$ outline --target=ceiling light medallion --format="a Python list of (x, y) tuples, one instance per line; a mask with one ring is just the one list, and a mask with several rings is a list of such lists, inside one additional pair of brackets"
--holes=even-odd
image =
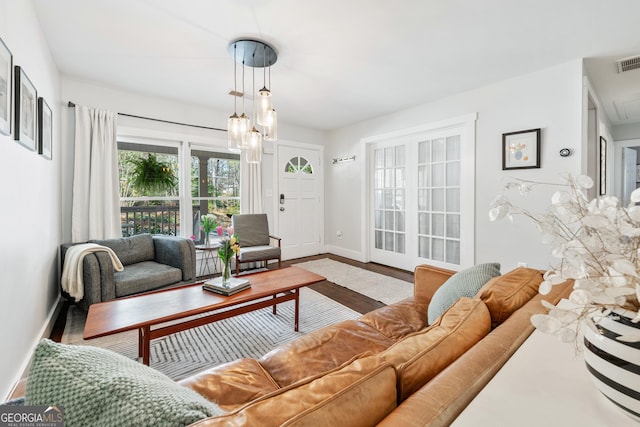
[[(235, 152), (244, 152), (248, 163), (260, 163), (262, 156), (262, 140), (273, 141), (277, 140), (277, 115), (272, 104), (272, 95), (270, 89), (270, 67), (277, 61), (277, 54), (274, 48), (265, 42), (254, 39), (239, 39), (230, 43), (228, 49), (234, 60), (234, 97), (243, 96), (243, 113), (238, 117), (236, 110), (236, 99), (234, 99), (234, 112), (228, 119), (228, 142), (229, 150)], [(244, 113), (244, 99), (246, 94), (244, 90), (244, 69), (245, 65), (252, 68), (253, 124)], [(243, 66), (242, 79), (242, 93), (236, 91), (236, 64), (241, 62)], [(256, 94), (255, 87), (255, 68), (263, 68), (263, 87)], [(267, 85), (267, 67), (269, 72), (269, 77)], [(262, 131), (258, 130), (257, 126), (262, 126)]]

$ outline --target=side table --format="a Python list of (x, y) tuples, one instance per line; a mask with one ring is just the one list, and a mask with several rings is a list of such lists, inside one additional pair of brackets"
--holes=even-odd
[(196, 251), (203, 252), (203, 256), (201, 260), (199, 270), (198, 277), (211, 276), (219, 272), (218, 266), (219, 264), (219, 259), (217, 255), (218, 249), (220, 248), (220, 244), (216, 242), (205, 245), (196, 245), (195, 247)]
[[(637, 424), (610, 400), (600, 393), (589, 377), (581, 354), (577, 354), (574, 345), (560, 342), (557, 337), (534, 330), (530, 336), (463, 411), (450, 426), (455, 427), (500, 426), (534, 427), (545, 426), (571, 426), (590, 427), (613, 426), (631, 426)], [(566, 308), (564, 299), (558, 305)]]

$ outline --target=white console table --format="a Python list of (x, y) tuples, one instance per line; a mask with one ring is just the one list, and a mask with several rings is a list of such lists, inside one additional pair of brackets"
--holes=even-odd
[(557, 338), (540, 332), (536, 330), (524, 343), (496, 375), (451, 425), (456, 427), (503, 426), (533, 427), (548, 426), (567, 426), (594, 427), (613, 426), (618, 427), (639, 425), (599, 392), (589, 377), (581, 353), (577, 355), (573, 345), (560, 342)]

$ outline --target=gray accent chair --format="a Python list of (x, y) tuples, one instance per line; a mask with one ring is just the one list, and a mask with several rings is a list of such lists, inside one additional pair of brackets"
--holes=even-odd
[(268, 220), (266, 214), (239, 214), (232, 216), (232, 224), (234, 231), (238, 238), (240, 246), (240, 252), (235, 256), (236, 272), (236, 276), (240, 271), (240, 264), (245, 263), (265, 261), (265, 266), (268, 260), (278, 259), (278, 268), (281, 268), (281, 238), (269, 234)]
[[(119, 258), (124, 268), (121, 272), (115, 271), (110, 257), (107, 252), (101, 251), (88, 254), (83, 260), (83, 276), (84, 298), (75, 304), (85, 310), (92, 304), (146, 292), (162, 288), (178, 286), (196, 281), (196, 261), (195, 248), (193, 240), (174, 236), (142, 234), (128, 237), (102, 240), (92, 240), (88, 241), (111, 248)], [(69, 247), (80, 243), (62, 244), (60, 248), (61, 265), (63, 265), (66, 252)], [(68, 299), (72, 298), (63, 291), (63, 295)]]

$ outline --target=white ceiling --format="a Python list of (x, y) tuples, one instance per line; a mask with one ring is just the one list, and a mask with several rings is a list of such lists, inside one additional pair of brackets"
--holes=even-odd
[[(156, 95), (232, 112), (234, 99), (226, 93), (233, 87), (233, 61), (226, 51), (229, 42), (240, 37), (258, 37), (272, 44), (280, 56), (272, 68), (271, 85), (275, 106), (281, 121), (317, 129), (333, 129), (424, 103), (577, 58), (619, 58), (640, 53), (640, 0), (335, 0), (88, 0), (33, 0), (42, 28), (58, 67), (64, 75), (150, 95)], [(599, 90), (608, 77), (598, 77), (596, 87), (604, 100), (609, 96)], [(632, 79), (634, 84), (640, 82), (640, 69)], [(258, 72), (256, 85), (263, 81)]]
[[(594, 58), (586, 58), (585, 63), (590, 80), (597, 89), (597, 94), (605, 113), (612, 125), (640, 122), (640, 69), (636, 69), (619, 73), (617, 69), (616, 61), (625, 57), (613, 56), (606, 56)], [(640, 53), (640, 49), (633, 53), (635, 57)]]

